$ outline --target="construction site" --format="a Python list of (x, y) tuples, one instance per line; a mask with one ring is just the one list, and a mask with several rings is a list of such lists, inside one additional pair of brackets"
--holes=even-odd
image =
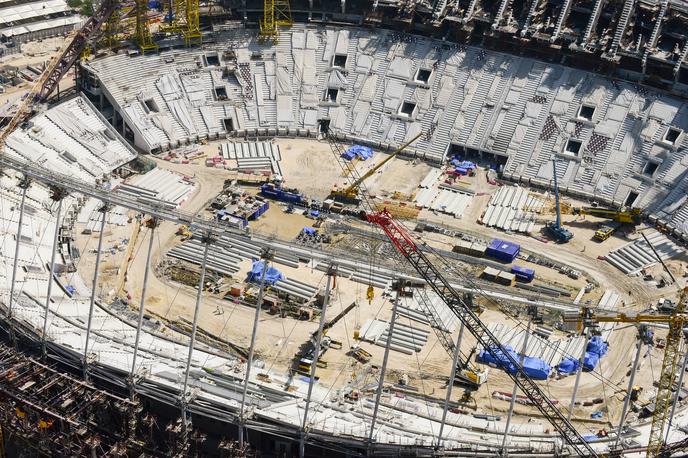
[(118, 2), (0, 1), (0, 261), (0, 456), (426, 457), (668, 457), (688, 454), (688, 334), (688, 72), (688, 10), (680, 1), (588, 1), (314, 0)]

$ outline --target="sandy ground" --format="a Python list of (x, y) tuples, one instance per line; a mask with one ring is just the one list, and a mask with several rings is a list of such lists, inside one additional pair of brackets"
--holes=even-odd
[[(9, 66), (17, 67), (22, 69), (29, 65), (38, 66), (51, 59), (60, 49), (64, 41), (64, 37), (55, 37), (33, 42), (29, 42), (22, 44), (22, 52), (19, 54), (11, 55), (0, 58), (0, 67)], [(24, 93), (30, 89), (33, 83), (29, 82), (25, 82), (16, 86), (5, 86), (5, 93), (0, 94), (0, 110), (6, 104), (17, 101)], [(61, 92), (74, 86), (74, 71), (70, 70), (63, 78), (59, 84)]]
[[(588, 272), (602, 286), (583, 296), (583, 300), (597, 300), (605, 288), (613, 288), (621, 293), (628, 308), (640, 309), (670, 291), (650, 288), (639, 279), (627, 277), (597, 257), (626, 242), (625, 238), (616, 236), (601, 245), (590, 240), (594, 227), (570, 224), (576, 236), (573, 242), (564, 246), (545, 243), (524, 235), (510, 234), (508, 238), (535, 252), (539, 252)], [(391, 304), (378, 288), (371, 304), (365, 299), (366, 285), (338, 277), (327, 316), (333, 317), (354, 301), (359, 304), (329, 330), (328, 336), (343, 343), (342, 350), (329, 349), (324, 358), (329, 367), (318, 370), (318, 377), (335, 389), (357, 378), (360, 386), (375, 381), (374, 373), (346, 354), (354, 342), (353, 333), (369, 318), (388, 320), (391, 316)], [(585, 429), (594, 433), (607, 422), (615, 423), (619, 415), (636, 337), (635, 328), (628, 327), (612, 335), (609, 353), (595, 372), (582, 374), (578, 398), (580, 402), (602, 397), (605, 404), (576, 408), (575, 421), (586, 422)], [(321, 198), (326, 196), (332, 183), (342, 179), (340, 170), (333, 161), (327, 144), (304, 140), (279, 140), (284, 158), (281, 164), (288, 185), (298, 187), (304, 192)], [(449, 369), (449, 357), (434, 334), (430, 332), (428, 342), (419, 353), (410, 356), (393, 351), (389, 366), (389, 382), (396, 382), (403, 373), (419, 393), (443, 398)], [(257, 349), (267, 368), (286, 372), (303, 344), (317, 328), (317, 321), (300, 321), (289, 317), (283, 318), (263, 312), (260, 319)], [(239, 345), (248, 346), (255, 309), (230, 302), (205, 292), (200, 310), (200, 328)], [(192, 318), (196, 290), (150, 275), (145, 309), (167, 319)], [(196, 165), (174, 164), (156, 159), (161, 167), (193, 175), (198, 186), (192, 197), (184, 205), (184, 212), (201, 212), (221, 188), (228, 171)], [(478, 193), (462, 219), (449, 218), (444, 215), (424, 214), (424, 218), (486, 237), (505, 237), (504, 233), (480, 225), (476, 222), (491, 194), (498, 189), (479, 177), (464, 182)], [(412, 192), (427, 173), (428, 166), (395, 159), (385, 167), (386, 172), (372, 177), (369, 186), (377, 192)], [(283, 207), (275, 202), (266, 216), (251, 224), (251, 230), (286, 239), (294, 238), (303, 227), (312, 224), (313, 220), (294, 214), (284, 214)], [(499, 370), (489, 369), (489, 381), (475, 394), (478, 412), (504, 414), (509, 403), (492, 398), (492, 391), (511, 391), (511, 379)], [(139, 304), (145, 261), (145, 250), (150, 231), (144, 228), (136, 240), (124, 290), (131, 296), (133, 305)], [(652, 381), (661, 367), (662, 350), (653, 350), (643, 361), (636, 383), (645, 387), (644, 398), (650, 400), (653, 392)], [(164, 223), (156, 230), (152, 263), (156, 266), (164, 257), (164, 252), (181, 241), (173, 224)], [(118, 267), (122, 265), (126, 250), (103, 256), (100, 290), (106, 295), (116, 286)], [(97, 236), (79, 235), (77, 245), (85, 254), (78, 268), (88, 285), (93, 271), (93, 254), (88, 251), (96, 246)], [(543, 389), (564, 406), (568, 405), (574, 376), (540, 383)], [(277, 265), (287, 276), (323, 288), (325, 283), (324, 273), (310, 268), (295, 269)], [(585, 285), (585, 279), (575, 280), (537, 266), (541, 280), (565, 286), (576, 291)], [(132, 235), (133, 225), (108, 229), (105, 247), (109, 247)], [(486, 322), (502, 322), (509, 326), (525, 325), (525, 319), (514, 320), (495, 310), (486, 310), (481, 318)], [(380, 364), (384, 351), (382, 347), (363, 342), (361, 346), (373, 355), (372, 364)], [(426, 234), (425, 241), (436, 246), (451, 247), (451, 240), (437, 234)], [(467, 333), (461, 347), (466, 354), (475, 344), (475, 339)], [(518, 405), (516, 409), (517, 415), (537, 416), (533, 408)], [(608, 410), (601, 422), (590, 420), (591, 411)], [(242, 282), (250, 266), (245, 262), (235, 280)], [(400, 323), (426, 329), (423, 325), (399, 317)], [(215, 152), (218, 146), (212, 144), (201, 147), (210, 152)], [(459, 400), (463, 390), (455, 389), (452, 399)], [(681, 263), (675, 263), (677, 272), (685, 268)], [(574, 217), (565, 217), (567, 224)]]

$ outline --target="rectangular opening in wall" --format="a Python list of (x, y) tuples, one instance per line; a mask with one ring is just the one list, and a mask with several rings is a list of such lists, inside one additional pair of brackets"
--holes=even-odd
[(403, 102), (399, 110), (399, 114), (401, 114), (410, 117), (412, 116), (416, 106), (416, 104), (412, 102)]
[(565, 151), (567, 154), (578, 155), (581, 149), (582, 143), (581, 141), (573, 139), (569, 139), (566, 145)]
[(682, 131), (681, 130), (670, 127), (665, 134), (664, 139), (664, 141), (669, 142), (667, 143), (675, 144), (679, 137)]
[(326, 93), (325, 100), (325, 101), (333, 103), (337, 103), (338, 93), (338, 89), (328, 89)]
[(225, 131), (230, 132), (235, 131), (233, 119), (231, 118), (224, 118), (223, 121), (223, 125), (225, 129)]
[(318, 121), (319, 125), (319, 129), (321, 133), (326, 133), (329, 131), (330, 121), (331, 120), (323, 119)]
[(422, 83), (427, 84), (428, 84), (430, 78), (432, 73), (432, 71), (427, 69), (422, 69), (422, 68), (417, 71), (415, 80)]
[(216, 54), (206, 54), (205, 57), (206, 62), (207, 66), (219, 66), (220, 64), (219, 56)]
[(624, 205), (629, 208), (634, 207), (634, 204), (638, 197), (638, 193), (631, 191), (627, 197)]
[(584, 119), (588, 121), (592, 121), (596, 109), (594, 106), (588, 105), (582, 105), (579, 110), (578, 116), (579, 118)]
[(331, 64), (335, 67), (344, 68), (346, 67), (347, 59), (347, 55), (341, 54), (335, 54), (333, 58), (333, 64)]
[(156, 102), (152, 99), (148, 99), (144, 101), (144, 105), (145, 104), (147, 109), (152, 112), (159, 112), (159, 107), (158, 107)]
[(219, 86), (214, 88), (215, 94), (217, 100), (227, 100), (227, 92), (225, 87), (223, 86)]
[(644, 166), (642, 171), (643, 175), (650, 177), (652, 177), (656, 171), (658, 167), (658, 164), (653, 162), (648, 161)]

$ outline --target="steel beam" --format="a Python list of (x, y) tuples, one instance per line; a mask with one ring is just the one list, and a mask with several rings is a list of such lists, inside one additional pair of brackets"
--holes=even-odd
[(397, 314), (397, 305), (400, 299), (400, 289), (403, 287), (400, 281), (394, 281), (395, 298), (393, 304), (389, 330), (386, 344), (383, 359), (380, 375), (373, 412), (368, 440), (368, 454), (370, 455), (372, 451), (374, 440), (374, 433), (384, 382), (394, 330)]
[(211, 236), (207, 235), (202, 239), (205, 245), (201, 267), (200, 276), (196, 298), (188, 353), (186, 363), (180, 401), (181, 409), (182, 423), (185, 435), (188, 431), (187, 402), (187, 391), (189, 375), (197, 331), (197, 327), (203, 290), (207, 268), (207, 261), (209, 250), (212, 241)]
[(299, 454), (300, 458), (304, 458), (305, 452), (305, 443), (308, 423), (307, 422), (313, 388), (315, 383), (315, 374), (319, 358), (327, 308), (329, 303), (329, 299), (333, 277), (336, 275), (336, 267), (331, 265), (328, 269), (325, 293), (322, 306), (319, 327), (317, 332), (314, 353), (314, 357), (311, 362), (310, 374), (309, 379), (309, 384), (303, 418), (299, 446)]
[(273, 253), (268, 250), (264, 250), (262, 257), (264, 263), (259, 285), (259, 291), (257, 297), (256, 308), (253, 325), (252, 334), (247, 363), (246, 371), (241, 400), (239, 415), (238, 428), (239, 444), (240, 450), (244, 445), (244, 432), (243, 430), (245, 405), (254, 353), (255, 349), (255, 345), (259, 320), (263, 300), (265, 285), (265, 280), (268, 268), (269, 260), (273, 258)]
[(150, 230), (148, 247), (141, 294), (134, 346), (131, 369), (129, 377), (130, 387), (131, 389), (130, 396), (133, 397), (134, 393), (136, 362), (138, 354), (140, 340), (140, 336), (143, 322), (146, 295), (150, 270), (151, 259), (154, 241), (155, 229), (158, 223), (156, 218), (151, 218), (149, 224)]
[[(14, 258), (11, 282), (8, 309), (8, 318), (12, 318), (13, 307), (15, 300), (14, 296), (16, 281), (16, 277), (19, 260), (19, 253), (21, 241), (23, 223), (26, 197), (27, 191), (30, 186), (30, 181), (25, 178), (18, 184), (22, 190), (19, 211), (18, 229), (16, 235)], [(14, 334), (12, 331), (12, 340), (14, 340)], [(10, 328), (12, 324), (10, 320)]]
[(92, 319), (93, 315), (99, 275), (101, 254), (105, 228), (107, 217), (108, 205), (103, 205), (100, 210), (102, 217), (94, 270), (90, 300), (89, 311), (87, 323), (86, 336), (83, 358), (83, 369), (84, 379), (88, 380), (88, 347), (92, 324)]
[(45, 304), (45, 309), (41, 339), (41, 354), (43, 359), (45, 359), (47, 355), (47, 346), (46, 342), (47, 336), (47, 325), (50, 306), (52, 287), (54, 282), (55, 270), (55, 265), (57, 250), (59, 243), (59, 236), (61, 224), (61, 216), (63, 204), (63, 193), (59, 190), (54, 190), (53, 199), (58, 201), (58, 206), (55, 221), (55, 228), (53, 240), (48, 283)]

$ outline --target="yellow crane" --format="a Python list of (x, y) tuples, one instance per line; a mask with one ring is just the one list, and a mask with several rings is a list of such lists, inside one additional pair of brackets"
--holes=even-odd
[(264, 0), (264, 12), (263, 17), (259, 22), (259, 37), (261, 42), (270, 41), (277, 43), (279, 36), (278, 26), (291, 27), (293, 24), (289, 0)]
[[(330, 198), (342, 203), (354, 203), (356, 204), (360, 202), (359, 195), (359, 188), (364, 181), (373, 175), (383, 166), (423, 135), (423, 133), (420, 133), (398, 148), (390, 154), (383, 160), (359, 177), (352, 183), (344, 189), (333, 188), (330, 194)], [(328, 132), (328, 140), (331, 142), (336, 141)]]
[(627, 210), (615, 210), (596, 207), (577, 207), (573, 209), (573, 215), (589, 215), (612, 220), (619, 223), (638, 225), (642, 220), (642, 211), (638, 208), (634, 208)]
[(675, 382), (680, 358), (680, 346), (683, 335), (683, 329), (688, 320), (688, 315), (685, 310), (688, 300), (688, 286), (682, 291), (674, 312), (669, 315), (649, 314), (629, 314), (625, 313), (607, 314), (601, 314), (585, 308), (581, 309), (581, 315), (574, 319), (564, 317), (564, 321), (576, 321), (580, 322), (589, 321), (600, 323), (604, 322), (641, 324), (646, 323), (659, 323), (668, 324), (669, 330), (666, 340), (662, 365), (655, 398), (655, 407), (652, 417), (652, 422), (647, 450), (647, 458), (660, 456), (664, 445), (665, 430), (671, 407), (671, 398), (672, 388)]

